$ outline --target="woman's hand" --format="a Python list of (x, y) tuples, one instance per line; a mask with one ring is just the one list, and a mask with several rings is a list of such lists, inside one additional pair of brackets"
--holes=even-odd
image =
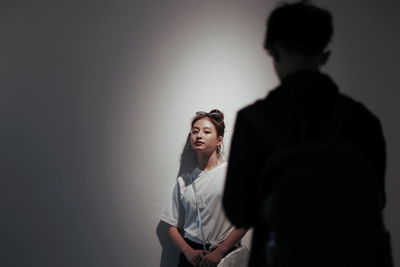
[(222, 259), (224, 257), (224, 253), (217, 248), (208, 254), (204, 256), (204, 257), (200, 263), (199, 267), (216, 267)]
[(199, 265), (202, 261), (205, 256), (205, 255), (207, 252), (208, 251), (200, 250), (189, 249), (188, 251), (184, 252), (184, 254), (187, 260), (194, 266), (199, 266)]

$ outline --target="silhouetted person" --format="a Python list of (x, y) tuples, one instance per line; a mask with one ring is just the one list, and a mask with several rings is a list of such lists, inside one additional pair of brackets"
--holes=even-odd
[(385, 203), (384, 177), (385, 173), (385, 144), (379, 120), (363, 105), (342, 94), (329, 76), (320, 72), (320, 67), (327, 63), (330, 53), (326, 48), (333, 34), (332, 18), (329, 12), (303, 1), (278, 6), (268, 18), (264, 47), (273, 60), (275, 71), (282, 83), (264, 98), (238, 112), (231, 147), (223, 202), (226, 214), (236, 227), (247, 228), (254, 227), (250, 266), (392, 266), (389, 236), (383, 224), (382, 213)]

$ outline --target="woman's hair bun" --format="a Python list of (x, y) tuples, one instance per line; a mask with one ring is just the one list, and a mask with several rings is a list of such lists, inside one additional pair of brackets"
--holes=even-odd
[(224, 115), (221, 111), (217, 109), (214, 109), (209, 112), (210, 113), (216, 113), (220, 114), (221, 119), (219, 120), (223, 121), (224, 119)]

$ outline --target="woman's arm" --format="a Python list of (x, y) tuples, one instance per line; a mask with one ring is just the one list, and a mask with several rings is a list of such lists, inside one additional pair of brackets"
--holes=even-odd
[(168, 229), (168, 233), (172, 241), (179, 251), (181, 251), (190, 263), (195, 266), (198, 266), (204, 257), (206, 251), (200, 250), (195, 250), (187, 244), (178, 230), (178, 228), (174, 226), (170, 225)]
[(231, 249), (241, 240), (243, 236), (247, 233), (248, 229), (242, 228), (235, 228), (227, 237), (224, 241), (217, 246), (215, 250), (214, 250), (203, 258), (200, 264), (201, 267), (216, 266), (228, 252)]

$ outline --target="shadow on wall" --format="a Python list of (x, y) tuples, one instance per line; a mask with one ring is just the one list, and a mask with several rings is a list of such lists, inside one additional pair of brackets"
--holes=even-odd
[(166, 267), (177, 266), (178, 263), (179, 253), (178, 249), (176, 248), (169, 237), (167, 231), (169, 226), (166, 222), (160, 221), (156, 229), (157, 236), (161, 245), (162, 249), (161, 257), (160, 262), (160, 267)]
[[(168, 234), (168, 230), (169, 224), (162, 221), (160, 221), (156, 229), (156, 233), (162, 248), (161, 258), (160, 263), (160, 267), (166, 267), (177, 266), (179, 257), (179, 251), (172, 242)], [(185, 145), (181, 153), (180, 160), (180, 166), (178, 172), (177, 177), (182, 176), (183, 174), (191, 172), (197, 165), (197, 157), (194, 150), (192, 149), (190, 141), (190, 134), (188, 134)], [(184, 222), (181, 220), (184, 218), (179, 218), (180, 220), (177, 225), (183, 225)]]

